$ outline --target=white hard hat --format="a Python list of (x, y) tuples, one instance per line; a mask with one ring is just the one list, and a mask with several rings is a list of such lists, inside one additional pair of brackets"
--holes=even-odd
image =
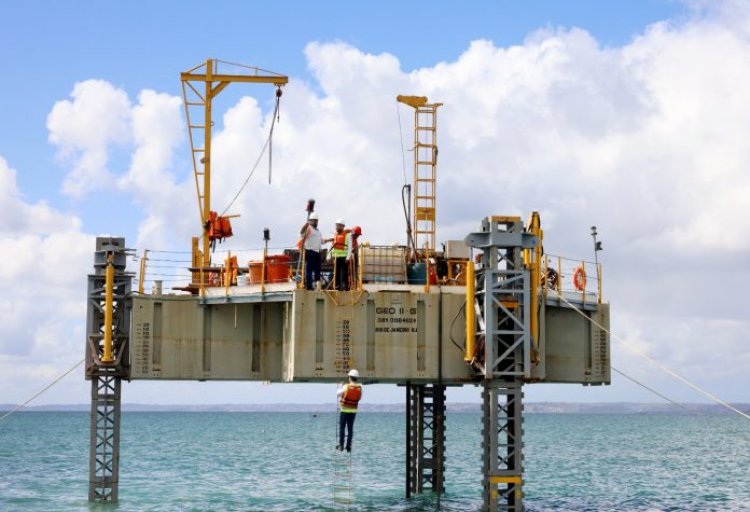
[(338, 224), (345, 225), (345, 223), (343, 219), (342, 218), (338, 218), (335, 222), (335, 224)]
[(314, 213), (310, 213), (308, 220), (319, 220), (317, 214), (313, 212)]
[(350, 377), (359, 378), (359, 374), (358, 370), (354, 369), (352, 369), (348, 372), (348, 376)]

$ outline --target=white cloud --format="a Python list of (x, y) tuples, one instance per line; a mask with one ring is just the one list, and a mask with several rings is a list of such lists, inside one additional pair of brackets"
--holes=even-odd
[(102, 80), (87, 80), (76, 84), (71, 94), (72, 100), (62, 100), (56, 103), (48, 116), (47, 125), (49, 132), (49, 141), (58, 147), (58, 154), (61, 159), (72, 163), (72, 168), (63, 183), (63, 192), (74, 197), (81, 197), (87, 192), (111, 183), (110, 172), (107, 168), (108, 160), (108, 150), (111, 145), (127, 143), (129, 136), (128, 126), (130, 113), (130, 104), (125, 92)]
[(0, 213), (10, 222), (4, 222), (0, 231), (0, 252), (5, 255), (0, 271), (0, 288), (4, 292), (0, 304), (0, 397), (0, 401), (21, 400), (35, 391), (53, 376), (82, 356), (82, 325), (85, 314), (86, 275), (91, 267), (94, 238), (80, 231), (81, 221), (77, 217), (63, 213), (42, 202), (32, 203), (25, 201), (18, 190), (15, 171), (0, 156)]

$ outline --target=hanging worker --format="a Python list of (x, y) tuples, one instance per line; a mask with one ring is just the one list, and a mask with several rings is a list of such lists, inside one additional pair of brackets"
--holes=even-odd
[(359, 244), (358, 240), (362, 233), (362, 230), (360, 226), (354, 226), (349, 235), (349, 246), (350, 250), (347, 259), (349, 263), (350, 289), (357, 289), (359, 281), (358, 279), (359, 273), (359, 260), (358, 255)]
[(304, 275), (305, 273), (305, 286), (307, 290), (314, 290), (316, 284), (321, 278), (321, 254), (322, 236), (320, 232), (317, 228), (318, 222), (318, 215), (314, 212), (309, 215), (307, 223), (303, 225), (300, 231), (301, 241), (300, 247), (304, 250), (305, 264)]
[[(336, 449), (340, 451), (345, 447), (347, 452), (351, 452), (352, 448), (353, 426), (356, 416), (358, 404), (362, 395), (362, 386), (358, 383), (359, 373), (356, 369), (351, 369), (348, 373), (348, 383), (340, 386), (337, 392), (337, 396), (339, 400), (339, 437)], [(347, 431), (346, 443), (344, 446), (345, 430)]]
[(334, 263), (335, 289), (339, 291), (344, 291), (348, 290), (349, 279), (347, 258), (350, 253), (350, 243), (349, 234), (345, 229), (344, 219), (338, 218), (335, 223), (335, 232), (333, 237), (324, 241), (329, 242), (333, 242), (329, 253)]

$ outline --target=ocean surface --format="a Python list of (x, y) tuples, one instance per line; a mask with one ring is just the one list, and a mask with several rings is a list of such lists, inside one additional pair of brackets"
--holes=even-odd
[[(205, 511), (333, 510), (333, 491), (335, 416), (330, 413), (229, 413), (123, 412), (121, 437), (120, 500), (117, 506), (87, 504), (89, 424), (87, 412), (20, 412), (0, 423), (0, 511)], [(525, 502), (528, 511), (750, 511), (750, 422), (740, 417), (660, 414), (628, 415), (528, 414), (525, 421)], [(360, 413), (356, 419), (352, 468), (353, 510), (435, 511), (436, 497), (430, 494), (411, 500), (404, 499), (404, 417), (400, 413)], [(446, 493), (440, 497), (441, 510), (469, 511), (481, 509), (481, 479), (480, 414), (450, 412), (447, 417), (447, 444)]]

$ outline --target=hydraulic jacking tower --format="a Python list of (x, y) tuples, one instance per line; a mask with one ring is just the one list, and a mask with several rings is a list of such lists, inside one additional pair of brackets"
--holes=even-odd
[(89, 276), (86, 354), (86, 378), (92, 382), (89, 501), (118, 501), (121, 385), (123, 380), (217, 380), (333, 383), (342, 381), (350, 368), (358, 367), (363, 383), (391, 383), (406, 387), (406, 446), (405, 495), (445, 491), (445, 387), (473, 385), (482, 389), (482, 454), (484, 511), (523, 511), (523, 385), (546, 382), (594, 385), (610, 383), (609, 305), (601, 301), (601, 271), (597, 264), (587, 286), (586, 263), (544, 254), (539, 216), (534, 212), (526, 223), (518, 216), (489, 216), (462, 241), (449, 241), (444, 252), (432, 250), (438, 274), (434, 283), (428, 274), (422, 281), (409, 278), (409, 248), (360, 246), (358, 278), (350, 291), (304, 290), (294, 278), (294, 262), (283, 280), (269, 280), (264, 257), (261, 272), (247, 284), (237, 281), (236, 273), (253, 272), (252, 265), (218, 268), (216, 284), (204, 276), (216, 270), (194, 240), (192, 283), (180, 293), (130, 291), (134, 275), (125, 270), (128, 251), (123, 238), (97, 238), (93, 273)]

